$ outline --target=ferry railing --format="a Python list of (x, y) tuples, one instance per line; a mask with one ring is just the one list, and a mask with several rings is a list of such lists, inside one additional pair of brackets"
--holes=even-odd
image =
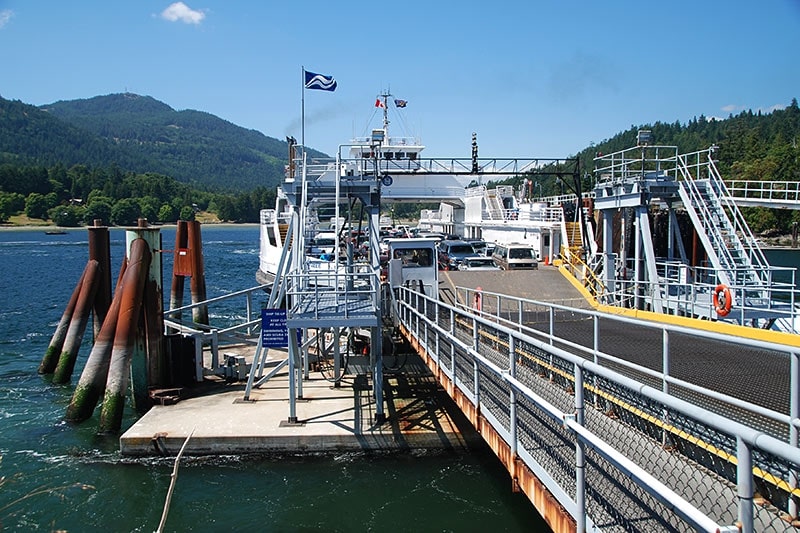
[(677, 163), (678, 150), (676, 146), (638, 146), (594, 158), (595, 165), (594, 174), (597, 178), (596, 185), (607, 184), (620, 184), (630, 180), (643, 180), (646, 174), (664, 172), (674, 169)]
[[(603, 302), (607, 299), (605, 294), (606, 288), (602, 279), (598, 277), (589, 265), (576, 253), (569, 253), (568, 260), (562, 263), (575, 279), (582, 283), (592, 296), (599, 302)], [(563, 246), (562, 248), (562, 257), (565, 256)]]
[[(656, 259), (655, 263), (658, 276), (657, 281), (637, 280), (629, 277), (635, 270), (635, 260), (629, 259), (624, 263), (616, 257), (615, 277), (611, 291), (602, 275), (598, 275), (575, 254), (566, 254), (562, 248), (562, 257), (569, 258), (563, 264), (569, 273), (584, 286), (599, 303), (619, 307), (652, 310), (662, 306), (667, 312), (683, 316), (719, 319), (762, 327), (769, 321), (779, 321), (778, 330), (791, 333), (799, 333), (795, 322), (800, 312), (797, 306), (800, 300), (796, 283), (796, 269), (788, 267), (767, 267), (760, 272), (761, 283), (747, 282), (747, 276), (736, 274), (736, 268), (732, 271), (735, 279), (742, 279), (746, 282), (728, 284), (723, 280), (718, 269), (700, 266), (691, 266), (677, 260)], [(719, 315), (713, 303), (713, 293), (722, 283), (731, 296), (731, 314)]]
[(784, 207), (797, 209), (800, 204), (800, 182), (796, 181), (754, 180), (725, 180), (727, 189), (738, 206)]
[(378, 307), (377, 297), (380, 284), (379, 277), (367, 263), (357, 263), (348, 267), (332, 265), (330, 269), (292, 271), (287, 274), (288, 283), (286, 293), (293, 307), (289, 310), (289, 319), (293, 313), (301, 312), (316, 320), (333, 313), (347, 321), (355, 311), (345, 304), (355, 301), (371, 300), (376, 311)]
[[(170, 334), (179, 334), (193, 339), (195, 350), (195, 379), (201, 382), (206, 371), (217, 375), (224, 372), (225, 360), (220, 358), (220, 351), (235, 345), (255, 345), (259, 339), (261, 321), (260, 311), (267, 299), (266, 291), (268, 284), (235, 292), (177, 308), (164, 311), (165, 333)], [(197, 308), (208, 308), (209, 324), (198, 323), (183, 317), (191, 315), (191, 311)], [(205, 369), (203, 353), (205, 345), (210, 349), (210, 368)]]
[[(606, 297), (600, 302), (621, 307), (640, 308), (645, 304), (651, 309), (656, 307), (656, 300), (669, 312), (685, 316), (728, 320), (734, 320), (740, 324), (762, 327), (769, 321), (780, 320), (780, 330), (798, 334), (795, 323), (798, 313), (798, 291), (796, 285), (796, 269), (787, 267), (769, 267), (760, 272), (761, 283), (747, 282), (747, 276), (737, 274), (736, 270), (726, 270), (733, 278), (746, 281), (728, 284), (720, 274), (719, 270), (711, 267), (689, 266), (678, 261), (656, 260), (656, 267), (659, 277), (657, 281), (644, 281), (625, 278), (625, 273), (634, 272), (632, 261), (628, 262), (627, 268), (618, 268), (624, 277), (615, 279), (615, 291), (606, 291)], [(731, 307), (719, 314), (713, 302), (713, 294), (722, 284), (731, 296)]]
[[(794, 393), (788, 412), (774, 411), (679, 378), (674, 370), (692, 361), (705, 342), (713, 341), (715, 349), (735, 350), (741, 345), (770, 352), (786, 367), (784, 376), (791, 376), (791, 391), (797, 391), (800, 350), (794, 347), (620, 317), (481, 291), (479, 309), (459, 309), (402, 287), (397, 291), (400, 323), (449, 381), (453, 391), (470, 402), (464, 412), (473, 412), (492, 428), (482, 430), (500, 456), (509, 453), (509, 465), (520, 459), (578, 523), (578, 531), (591, 530), (597, 523), (614, 524), (625, 530), (640, 531), (648, 519), (665, 529), (693, 528), (703, 531), (739, 531), (733, 524), (739, 522), (742, 531), (793, 531), (800, 453), (797, 448), (798, 400)], [(790, 429), (788, 443), (726, 415), (743, 411), (751, 412), (743, 419)], [(660, 362), (659, 369), (630, 359), (650, 354), (659, 345), (662, 351), (650, 357)], [(625, 353), (601, 352), (601, 339), (604, 346), (627, 341)], [(473, 289), (459, 288), (467, 302), (477, 301)]]

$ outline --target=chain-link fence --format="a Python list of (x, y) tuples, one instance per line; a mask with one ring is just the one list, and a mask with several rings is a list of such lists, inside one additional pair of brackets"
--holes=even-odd
[[(567, 307), (482, 293), (480, 309), (452, 307), (403, 289), (399, 295), (400, 320), (406, 330), (486, 420), (554, 495), (571, 499), (561, 503), (579, 523), (609, 531), (675, 531), (714, 530), (740, 523), (743, 531), (793, 531), (797, 508), (800, 455), (792, 414), (797, 412), (790, 399), (792, 359), (797, 357), (792, 348), (657, 325)], [(469, 294), (466, 302), (477, 301)]]

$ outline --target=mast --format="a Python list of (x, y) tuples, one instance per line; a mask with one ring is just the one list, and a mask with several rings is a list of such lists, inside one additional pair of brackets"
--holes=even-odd
[(388, 117), (388, 106), (389, 104), (388, 99), (391, 95), (387, 90), (378, 97), (382, 99), (383, 107), (382, 105), (383, 117), (383, 129), (387, 144), (389, 141), (388, 126), (389, 122)]

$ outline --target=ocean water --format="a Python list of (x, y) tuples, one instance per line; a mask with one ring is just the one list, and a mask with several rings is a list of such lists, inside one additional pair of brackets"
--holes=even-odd
[[(43, 230), (0, 230), (0, 531), (156, 531), (162, 514), (173, 465), (171, 458), (134, 460), (119, 456), (117, 437), (96, 434), (98, 415), (78, 426), (62, 421), (74, 385), (53, 385), (36, 370), (68, 300), (88, 258), (87, 231), (81, 228), (62, 235), (45, 235)], [(294, 456), (187, 458), (182, 459), (165, 531), (455, 531), (549, 531), (523, 494), (512, 493), (509, 475), (487, 448), (467, 455), (453, 453), (353, 454)], [(208, 298), (254, 286), (258, 257), (258, 227), (202, 227)], [(124, 231), (111, 230), (113, 277), (115, 280), (124, 251)], [(83, 344), (72, 382), (77, 381), (90, 348), (88, 340)], [(173, 248), (175, 230), (163, 229), (163, 249)], [(168, 286), (171, 275), (171, 256), (164, 254), (164, 278)], [(135, 421), (136, 414), (127, 409), (123, 422), (123, 430)]]

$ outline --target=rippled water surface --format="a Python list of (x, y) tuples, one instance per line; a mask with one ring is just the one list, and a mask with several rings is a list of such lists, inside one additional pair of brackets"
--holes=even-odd
[[(61, 420), (72, 393), (72, 385), (56, 386), (37, 374), (37, 368), (88, 257), (88, 232), (82, 228), (63, 235), (45, 235), (42, 230), (0, 230), (0, 529), (7, 531), (156, 531), (162, 512), (173, 464), (169, 459), (130, 460), (119, 457), (117, 438), (96, 435), (97, 416), (76, 427)], [(548, 531), (523, 494), (512, 494), (508, 475), (491, 453), (484, 449), (469, 455), (447, 453), (371, 455), (187, 458), (183, 459), (165, 531)], [(258, 264), (258, 229), (254, 227), (202, 227), (208, 298), (255, 286), (254, 274)], [(124, 231), (111, 230), (113, 280), (123, 255)], [(85, 341), (73, 379), (77, 380), (90, 347)], [(163, 249), (173, 248), (174, 230), (163, 230)], [(164, 254), (164, 279), (171, 278), (171, 256)], [(122, 428), (133, 423), (135, 415), (127, 411)]]

